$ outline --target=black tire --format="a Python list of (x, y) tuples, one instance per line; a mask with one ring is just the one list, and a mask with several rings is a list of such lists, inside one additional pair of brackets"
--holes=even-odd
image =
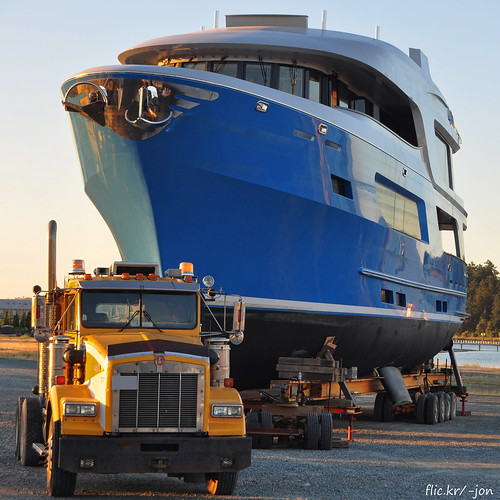
[(60, 497), (61, 496), (73, 496), (75, 490), (77, 474), (60, 468), (58, 464), (59, 458), (59, 439), (61, 435), (60, 425), (60, 421), (55, 422), (51, 419), (49, 427), (49, 433), (47, 445), (48, 452), (47, 463), (47, 489), (50, 496)]
[(416, 420), (417, 424), (424, 424), (425, 422), (425, 411), (427, 399), (427, 395), (426, 394), (422, 394), (417, 398), (416, 407)]
[(330, 412), (323, 412), (321, 416), (321, 425), (319, 445), (319, 450), (331, 450), (332, 448), (333, 421), (332, 416)]
[[(261, 429), (273, 429), (273, 418), (271, 412), (261, 412)], [(260, 445), (262, 449), (271, 449), (273, 442), (273, 434), (262, 434), (260, 437)]]
[(305, 431), (306, 449), (313, 450), (318, 449), (319, 442), (320, 436), (320, 428), (318, 415), (315, 413), (310, 413), (307, 415), (306, 422)]
[(438, 412), (438, 422), (443, 422), (445, 419), (445, 411), (446, 409), (445, 396), (444, 392), (439, 391), (437, 394), (439, 411)]
[(383, 405), (385, 398), (385, 392), (379, 392), (381, 393), (377, 393), (374, 406), (374, 412), (376, 421), (382, 422), (383, 420), (383, 413), (382, 411)]
[(21, 419), (22, 405), (24, 401), (25, 397), (20, 396), (17, 400), (15, 419), (15, 456), (16, 460), (20, 460), (21, 456), (20, 454), (21, 438)]
[(450, 420), (451, 406), (451, 398), (449, 394), (450, 393), (444, 393), (445, 405), (445, 413), (444, 420), (446, 421)]
[[(248, 428), (261, 428), (260, 419), (260, 414), (258, 411), (252, 410), (247, 414), (246, 420), (246, 424)], [(256, 434), (251, 434), (252, 444), (252, 449), (259, 449), (261, 446), (261, 436)]]
[(438, 423), (439, 406), (438, 402), (438, 398), (436, 394), (431, 393), (427, 397), (425, 412), (425, 423), (429, 425), (433, 425)]
[(448, 393), (450, 397), (450, 420), (456, 419), (455, 418), (457, 414), (457, 398), (455, 393), (453, 392), (449, 392), (451, 393)]
[(394, 418), (393, 404), (389, 394), (385, 393), (385, 396), (383, 400), (382, 411), (382, 418), (384, 422), (390, 422), (394, 421), (395, 416)]
[(237, 481), (238, 471), (232, 472), (223, 472), (207, 474), (206, 476), (207, 482), (207, 490), (209, 494), (216, 495), (232, 495), (235, 489)]
[(41, 465), (41, 458), (37, 452), (32, 448), (33, 443), (43, 443), (42, 432), (42, 418), (41, 407), (39, 399), (34, 397), (28, 397), (22, 402), (20, 423), (19, 446), (20, 462), (26, 466), (36, 466)]

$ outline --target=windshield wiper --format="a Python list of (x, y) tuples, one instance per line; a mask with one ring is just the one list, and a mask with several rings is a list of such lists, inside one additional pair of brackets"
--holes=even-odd
[(155, 323), (152, 319), (149, 313), (144, 309), (143, 311), (143, 315), (147, 320), (151, 322), (154, 327), (161, 333), (163, 333), (163, 332)]
[(127, 323), (119, 330), (118, 329), (119, 334), (121, 332), (129, 326), (133, 320), (139, 313), (141, 311), (137, 310), (136, 310), (131, 317)]

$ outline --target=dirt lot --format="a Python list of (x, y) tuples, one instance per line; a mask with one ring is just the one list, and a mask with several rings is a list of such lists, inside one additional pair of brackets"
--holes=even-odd
[[(252, 454), (252, 467), (241, 472), (235, 495), (229, 498), (244, 499), (298, 499), (389, 500), (457, 497), (471, 500), (500, 498), (500, 396), (479, 395), (471, 394), (466, 406), (473, 414), (433, 426), (419, 425), (410, 420), (382, 423), (374, 421), (370, 398), (363, 398), (364, 413), (355, 424), (354, 442), (346, 449), (334, 449), (330, 451), (312, 451), (295, 448), (274, 448), (270, 450), (254, 450)], [(40, 467), (24, 467), (14, 459), (14, 414), (17, 395), (29, 395), (36, 378), (36, 361), (0, 357), (0, 499), (46, 498), (44, 469)], [(207, 498), (202, 485), (193, 485), (159, 474), (131, 475), (127, 474), (111, 475), (79, 474), (75, 495), (87, 498), (108, 498), (127, 499), (147, 497), (180, 498)], [(500, 372), (478, 372), (482, 380), (493, 381), (493, 391), (497, 390), (500, 382)], [(335, 420), (335, 432), (337, 436), (346, 438), (346, 421)]]

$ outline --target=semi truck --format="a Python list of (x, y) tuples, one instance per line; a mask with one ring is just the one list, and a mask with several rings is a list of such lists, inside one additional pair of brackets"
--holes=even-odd
[(235, 299), (232, 330), (227, 332), (226, 325), (205, 331), (204, 324), (219, 324), (209, 312), (205, 317), (206, 305), (215, 294), (212, 276), (204, 279), (205, 288), (198, 283), (191, 263), (181, 263), (178, 269), (167, 270), (162, 277), (158, 263), (116, 262), (111, 266), (96, 268), (92, 274), (86, 272), (83, 261), (75, 260), (62, 288), (57, 286), (55, 268), (56, 222), (51, 220), (49, 227), (48, 287), (45, 292), (35, 285), (32, 311), (34, 335), (38, 342), (38, 383), (33, 389), (34, 396), (18, 397), (16, 413), (16, 458), (28, 466), (45, 465), (47, 473), (47, 489), (50, 496), (72, 496), (75, 491), (77, 475), (81, 473), (136, 473), (157, 472), (180, 478), (187, 482), (203, 482), (211, 494), (228, 495), (234, 491), (239, 471), (251, 464), (251, 439), (246, 436), (245, 417), (242, 402), (229, 374), (229, 337), (241, 342), (244, 323), (244, 302)]

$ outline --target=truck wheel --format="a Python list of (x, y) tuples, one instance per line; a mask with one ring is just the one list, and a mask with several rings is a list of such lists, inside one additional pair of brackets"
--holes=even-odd
[(323, 412), (321, 416), (321, 428), (319, 444), (319, 449), (324, 450), (331, 450), (332, 448), (333, 421), (332, 416), (330, 412)]
[(318, 415), (315, 413), (308, 413), (306, 420), (305, 433), (306, 445), (306, 449), (313, 450), (318, 449), (319, 440), (320, 436), (320, 429)]
[(223, 472), (207, 474), (207, 489), (210, 494), (215, 495), (231, 495), (236, 487), (238, 471), (232, 472)]
[[(261, 425), (262, 429), (273, 429), (273, 420), (271, 412), (261, 412)], [(271, 449), (273, 442), (273, 434), (262, 434), (260, 437), (260, 447), (263, 449)]]
[(22, 406), (25, 398), (21, 396), (17, 399), (16, 411), (15, 422), (16, 427), (15, 428), (15, 456), (16, 460), (20, 460), (21, 426), (21, 418)]
[(443, 422), (445, 419), (445, 411), (446, 409), (445, 396), (444, 392), (439, 391), (437, 394), (439, 411), (438, 412), (438, 422)]
[(49, 429), (49, 433), (47, 446), (48, 450), (47, 465), (47, 488), (50, 496), (73, 496), (75, 490), (77, 474), (60, 468), (58, 463), (59, 459), (59, 439), (61, 435), (60, 426), (60, 422), (51, 419)]
[[(247, 415), (246, 424), (248, 428), (260, 428), (259, 411), (251, 410)], [(251, 435), (252, 443), (252, 449), (260, 449), (260, 440), (261, 436), (257, 434)]]
[(37, 466), (41, 464), (41, 459), (39, 455), (32, 447), (33, 443), (40, 443), (43, 441), (42, 436), (42, 418), (40, 402), (38, 398), (28, 397), (22, 403), (20, 419), (19, 452), (21, 463), (26, 466)]
[(427, 395), (426, 394), (422, 394), (417, 398), (416, 409), (416, 420), (417, 424), (424, 424), (425, 422), (425, 411), (427, 399)]
[(431, 425), (438, 423), (439, 406), (438, 402), (438, 398), (436, 394), (428, 394), (427, 399), (425, 411), (425, 423)]

